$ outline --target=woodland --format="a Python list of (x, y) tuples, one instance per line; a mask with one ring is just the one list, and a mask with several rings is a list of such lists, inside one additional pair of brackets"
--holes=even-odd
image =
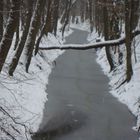
[[(32, 62), (32, 58), (37, 55), (41, 51), (46, 52), (50, 50), (67, 50), (71, 49), (78, 50), (96, 49), (101, 48), (105, 48), (106, 56), (108, 63), (110, 67), (110, 72), (116, 70), (118, 65), (121, 65), (125, 63), (125, 79), (119, 84), (117, 88), (118, 88), (125, 83), (129, 83), (131, 81), (133, 74), (132, 55), (136, 56), (135, 57), (135, 63), (137, 63), (137, 57), (136, 53), (135, 39), (140, 33), (139, 25), (140, 23), (140, 0), (9, 0), (0, 0), (0, 74), (6, 71), (8, 76), (14, 76), (17, 66), (21, 64), (19, 62), (23, 54), (25, 56), (24, 64), (25, 72), (30, 73), (30, 66)], [(60, 30), (63, 37), (65, 35), (65, 30), (70, 23), (78, 24), (79, 22), (79, 16), (82, 23), (88, 21), (90, 25), (90, 32), (95, 31), (99, 37), (104, 39), (92, 44), (80, 45), (71, 44), (69, 45), (57, 45), (47, 46), (41, 49), (40, 44), (43, 37), (48, 36), (48, 33), (51, 33), (57, 36), (57, 31)], [(0, 125), (0, 129), (8, 136), (8, 139), (15, 140), (17, 139), (9, 131), (7, 127), (6, 128), (4, 123), (3, 125)], [(2, 108), (0, 104), (0, 111), (7, 115), (9, 117), (16, 123), (15, 119), (3, 108)], [(7, 58), (12, 49), (14, 53), (10, 63), (7, 63)], [(19, 132), (19, 130), (13, 126), (14, 131)], [(58, 29), (58, 21), (61, 25), (61, 28)], [(122, 44), (126, 46), (123, 50), (121, 47)], [(113, 58), (117, 55), (117, 61)]]
[[(16, 33), (16, 38), (14, 50), (15, 50), (15, 55), (12, 60), (11, 64), (9, 65), (9, 69), (8, 73), (12, 76), (18, 64), (18, 62), (23, 51), (25, 48), (26, 60), (25, 64), (26, 72), (28, 72), (32, 57), (32, 56), (37, 54), (39, 49), (39, 45), (42, 37), (49, 32), (53, 32), (56, 36), (57, 29), (57, 25), (59, 18), (62, 25), (62, 35), (64, 35), (65, 28), (69, 24), (70, 18), (74, 22), (76, 15), (80, 15), (83, 22), (88, 19), (90, 20), (91, 32), (93, 31), (93, 27), (100, 34), (98, 35), (104, 36), (105, 40), (111, 40), (120, 38), (122, 32), (125, 27), (125, 38), (117, 43), (111, 45), (114, 45), (114, 52), (119, 53), (119, 44), (126, 43), (126, 58), (127, 62), (126, 67), (126, 81), (129, 82), (133, 73), (131, 61), (131, 45), (134, 37), (140, 32), (136, 30), (139, 20), (139, 11), (138, 13), (139, 5), (139, 0), (117, 0), (119, 1), (106, 0), (103, 2), (100, 0), (75, 1), (69, 0), (64, 1), (62, 0), (53, 1), (49, 0), (23, 1), (25, 0), (12, 0), (10, 4), (9, 1), (1, 1), (0, 6), (0, 17), (1, 21), (0, 26), (0, 36), (1, 41), (0, 46), (0, 72), (1, 72), (7, 56), (11, 46), (14, 33)], [(105, 45), (106, 47), (106, 54), (108, 61), (110, 65), (110, 70), (113, 70), (115, 67), (113, 60), (110, 53), (110, 45)], [(104, 47), (104, 43), (100, 46), (99, 47)], [(20, 31), (22, 31), (22, 35), (20, 37)]]

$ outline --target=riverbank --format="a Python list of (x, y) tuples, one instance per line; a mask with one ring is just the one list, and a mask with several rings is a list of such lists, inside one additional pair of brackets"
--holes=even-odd
[[(48, 138), (52, 140), (83, 140), (87, 139), (90, 140), (97, 139), (102, 140), (102, 139), (106, 140), (110, 139), (117, 140), (121, 140), (125, 139), (130, 140), (137, 140), (138, 136), (136, 132), (132, 131), (131, 127), (134, 123), (134, 117), (130, 113), (126, 107), (126, 106), (117, 101), (109, 92), (108, 78), (102, 73), (100, 66), (96, 62), (96, 54), (94, 50), (82, 51), (73, 51), (71, 50), (64, 53), (56, 59), (56, 65), (53, 69), (49, 77), (49, 83), (47, 86), (48, 100), (45, 105), (43, 119), (39, 130), (35, 136), (35, 140), (39, 140), (42, 138)], [(66, 39), (66, 43), (70, 44), (71, 43), (87, 43), (86, 39), (89, 32), (74, 29), (74, 32)]]
[[(99, 63), (105, 75), (109, 76), (110, 93), (115, 97), (122, 103), (126, 105), (131, 112), (135, 117), (136, 118), (136, 122), (134, 126), (131, 128), (137, 132), (140, 125), (140, 108), (139, 110), (140, 102), (140, 80), (140, 76), (139, 78), (140, 72), (140, 44), (139, 39), (140, 41), (140, 36), (137, 36), (135, 39), (134, 44), (131, 45), (135, 46), (135, 48), (136, 56), (133, 52), (132, 57), (133, 71), (133, 75), (131, 80), (129, 83), (125, 83), (121, 86), (119, 87), (120, 83), (122, 83), (125, 79), (125, 70), (126, 72), (125, 64), (125, 55), (126, 57), (125, 51), (121, 51), (123, 52), (123, 61), (124, 63), (121, 65), (117, 65), (116, 69), (114, 71), (110, 72), (109, 67), (109, 65), (106, 57), (105, 48), (99, 49), (97, 52), (97, 63)], [(94, 40), (98, 35), (94, 32), (88, 36), (90, 37), (88, 38), (90, 42), (94, 42), (96, 40)], [(121, 44), (120, 48), (121, 50), (125, 50), (125, 46)], [(118, 56), (117, 55), (112, 59), (114, 59), (116, 63), (118, 60)], [(134, 53), (134, 49), (133, 47), (133, 51)], [(118, 86), (119, 88), (117, 88)]]
[[(8, 67), (11, 61), (11, 59), (14, 54), (13, 48), (11, 48), (10, 52), (6, 61), (6, 64), (2, 73), (0, 76), (0, 90), (1, 88), (0, 95), (0, 105), (1, 109), (0, 113), (0, 117), (3, 118), (0, 122), (0, 126), (1, 126), (7, 130), (10, 134), (19, 140), (24, 140), (31, 139), (30, 134), (37, 131), (40, 123), (42, 119), (44, 105), (47, 100), (46, 87), (48, 83), (48, 79), (49, 75), (50, 74), (52, 69), (55, 65), (55, 59), (65, 51), (51, 50), (53, 51), (44, 51), (46, 52), (41, 51), (35, 56), (33, 56), (32, 62), (30, 66), (29, 73), (25, 73), (24, 58), (24, 54), (21, 58), (18, 66), (15, 72), (13, 77), (8, 76)], [(53, 34), (49, 33), (48, 36), (43, 38), (40, 45), (41, 47), (54, 44), (54, 45), (59, 44), (63, 44), (65, 40), (61, 37), (61, 33), (58, 29), (58, 32), (56, 38)], [(2, 131), (0, 132), (1, 134), (0, 139), (8, 139), (8, 135), (7, 135)], [(66, 36), (67, 36), (72, 33), (72, 30), (66, 30), (65, 35)], [(7, 116), (3, 111), (5, 110), (7, 112)], [(12, 46), (14, 47), (14, 40)]]

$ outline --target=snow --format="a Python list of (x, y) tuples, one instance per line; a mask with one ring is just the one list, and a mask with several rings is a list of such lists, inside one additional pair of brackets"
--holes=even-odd
[[(122, 103), (126, 105), (127, 105), (128, 109), (136, 116), (137, 121), (136, 126), (132, 127), (133, 130), (138, 131), (138, 129), (140, 125), (140, 86), (140, 64), (140, 44), (139, 39), (140, 41), (140, 35), (135, 38), (136, 54), (137, 58), (137, 62), (135, 62), (134, 55), (134, 53), (133, 53), (132, 57), (133, 65), (133, 71), (134, 73), (132, 79), (129, 83), (126, 83), (119, 87), (119, 86), (125, 79), (125, 70), (126, 72), (125, 64), (126, 66), (125, 57), (125, 53), (123, 53), (124, 59), (123, 57), (124, 64), (120, 65), (117, 65), (117, 67), (113, 72), (109, 72), (110, 70), (109, 64), (108, 64), (105, 51), (105, 48), (99, 49), (98, 48), (97, 55), (97, 63), (99, 63), (104, 73), (104, 74), (108, 76), (110, 80), (109, 84), (110, 86), (110, 93), (114, 96)], [(93, 39), (97, 37), (97, 35), (94, 31), (93, 34), (87, 39), (92, 43), (94, 43), (96, 41)], [(121, 51), (125, 52), (125, 46), (123, 45), (120, 46), (121, 50)], [(117, 55), (115, 55), (114, 58), (117, 63)], [(132, 51), (134, 52), (134, 50)]]
[[(1, 75), (0, 76), (0, 87), (1, 91), (0, 92), (0, 118), (2, 118), (0, 121), (0, 126), (3, 126), (10, 134), (14, 136), (19, 140), (23, 140), (27, 138), (30, 139), (30, 133), (36, 132), (42, 119), (44, 105), (47, 99), (46, 87), (48, 83), (48, 78), (51, 71), (55, 64), (55, 59), (65, 51), (51, 50), (53, 51), (44, 51), (46, 52), (41, 51), (35, 56), (33, 57), (31, 65), (29, 69), (29, 73), (25, 73), (24, 62), (24, 57), (23, 55), (16, 70), (13, 77), (8, 76), (8, 67), (14, 54), (13, 49), (11, 49), (7, 60)], [(44, 47), (51, 44), (55, 45), (60, 44), (62, 44), (66, 41), (61, 37), (61, 33), (59, 30), (58, 33), (57, 37), (53, 37), (55, 36), (49, 32), (48, 37), (44, 37), (41, 42), (40, 46)], [(0, 139), (8, 139), (7, 135), (4, 134), (1, 128), (0, 135), (1, 133)], [(65, 32), (65, 36), (67, 36), (73, 32), (70, 29)], [(4, 114), (6, 113), (1, 111), (3, 109), (8, 112), (11, 117), (10, 117)], [(14, 47), (14, 42), (13, 40), (12, 46)], [(16, 128), (19, 132), (15, 131)], [(14, 121), (11, 119), (14, 118)], [(26, 129), (25, 127), (24, 125), (26, 125)], [(13, 129), (13, 125), (14, 127), (15, 129)]]
[(58, 45), (52, 45), (52, 44), (46, 47), (47, 46), (43, 47), (41, 47), (41, 50), (45, 50), (45, 48), (47, 49), (48, 48), (62, 49), (73, 48), (73, 49), (76, 48), (84, 48), (82, 49), (86, 48), (84, 49), (88, 48), (87, 49), (90, 47), (91, 48), (96, 48), (104, 45), (104, 46), (113, 44), (117, 44), (124, 40), (125, 38), (123, 35), (121, 38), (114, 40), (105, 41), (97, 42), (86, 44), (81, 44), (83, 45), (79, 44), (72, 44)]
[[(48, 77), (52, 69), (55, 65), (55, 59), (65, 51), (53, 50), (47, 51), (40, 51), (38, 55), (33, 57), (31, 65), (28, 73), (25, 72), (23, 64), (23, 59), (20, 60), (20, 64), (16, 70), (15, 75), (12, 77), (7, 76), (7, 69), (14, 53), (11, 51), (9, 55), (3, 71), (0, 77), (0, 111), (1, 109), (0, 116), (1, 120), (0, 121), (0, 126), (6, 127), (9, 132), (20, 140), (24, 140), (27, 136), (30, 140), (30, 133), (37, 131), (39, 125), (42, 119), (44, 104), (47, 99), (46, 86), (48, 83)], [(135, 127), (132, 128), (137, 131), (140, 124), (140, 81), (140, 44), (139, 39), (140, 41), (140, 35), (136, 39), (137, 64), (134, 60), (134, 56), (132, 56), (133, 60), (133, 66), (134, 74), (130, 82), (125, 84), (118, 88), (120, 82), (122, 82), (125, 78), (125, 63), (121, 65), (117, 65), (117, 69), (113, 72), (109, 72), (109, 66), (106, 58), (105, 49), (103, 48), (97, 50), (97, 61), (100, 65), (104, 73), (109, 77), (110, 81), (109, 83), (110, 87), (110, 93), (114, 96), (121, 102), (127, 105), (129, 109), (137, 118), (137, 123)], [(49, 46), (53, 46), (62, 47), (62, 45), (65, 41), (62, 37), (60, 30), (59, 31), (57, 37), (54, 37), (53, 34), (49, 33), (47, 39), (45, 36), (42, 40), (40, 47), (44, 48)], [(102, 42), (95, 42), (97, 38), (101, 39), (103, 42), (103, 39), (99, 37), (97, 33), (94, 30), (93, 33), (89, 33), (88, 39), (89, 43), (85, 46), (93, 44), (102, 44)], [(81, 23), (79, 16), (79, 24), (72, 24), (71, 27), (74, 28), (88, 31), (90, 32), (89, 22)], [(69, 27), (66, 28), (65, 36), (67, 36), (73, 32)], [(0, 137), (2, 139), (9, 139), (4, 133), (0, 132), (1, 136)], [(19, 129), (20, 133), (16, 132), (11, 126)], [(2, 114), (2, 109), (4, 109), (9, 113), (9, 117), (4, 111)], [(125, 46), (121, 44), (121, 50), (125, 50)], [(86, 45), (73, 45), (79, 48)], [(116, 54), (114, 58), (117, 63), (117, 58)], [(22, 125), (19, 124), (24, 124), (28, 127), (26, 128)], [(111, 43), (115, 41), (109, 41), (106, 43)], [(14, 117), (14, 121), (10, 118), (11, 115), (13, 119)], [(74, 46), (72, 45), (63, 45), (65, 46)], [(121, 41), (124, 37), (122, 35)], [(14, 47), (14, 40), (12, 45)], [(114, 40), (117, 42), (120, 40)], [(125, 56), (123, 60), (125, 62)], [(60, 27), (60, 22), (58, 26)], [(27, 131), (29, 133), (24, 133)]]

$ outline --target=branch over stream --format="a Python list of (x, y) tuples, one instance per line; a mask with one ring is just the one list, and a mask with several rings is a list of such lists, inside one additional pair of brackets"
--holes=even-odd
[[(43, 48), (41, 47), (38, 49), (43, 50), (52, 50), (56, 49), (61, 50), (86, 50), (96, 48), (94, 49), (99, 48), (113, 46), (115, 46), (120, 45), (125, 43), (125, 37), (121, 37), (121, 38), (113, 40), (106, 41), (100, 42), (96, 42), (92, 44), (81, 44), (83, 45), (79, 44), (71, 44), (61, 45), (53, 46), (43, 47)], [(133, 38), (140, 34), (140, 30), (138, 30), (132, 33), (132, 38)]]

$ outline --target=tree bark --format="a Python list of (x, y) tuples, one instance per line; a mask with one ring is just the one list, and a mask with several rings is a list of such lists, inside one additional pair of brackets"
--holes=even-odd
[[(16, 38), (14, 50), (16, 50), (19, 40), (19, 36), (20, 26), (20, 11), (19, 11), (17, 16), (18, 16), (17, 26), (16, 31)], [(19, 10), (21, 10), (21, 7), (19, 7)], [(20, 4), (21, 6), (21, 3)]]
[(0, 0), (0, 12), (1, 10), (0, 15), (0, 41), (1, 41), (3, 34), (3, 12), (2, 14), (3, 8), (3, 0)]
[(132, 65), (131, 54), (132, 56), (131, 51), (132, 38), (131, 33), (131, 21), (132, 23), (131, 18), (131, 4), (132, 0), (131, 1), (127, 0), (125, 0), (125, 25), (126, 41), (125, 43), (126, 47), (126, 81), (128, 82), (130, 81), (133, 74)]
[[(105, 4), (103, 9), (104, 15), (104, 32), (105, 40), (109, 40), (109, 23), (108, 25), (109, 20), (108, 16), (107, 5), (106, 6), (107, 1), (105, 0), (104, 3)], [(110, 66), (110, 71), (111, 71), (115, 68), (112, 57), (111, 56), (110, 48), (108, 47), (105, 48), (106, 54), (106, 55), (108, 62)]]
[(20, 7), (19, 3), (20, 5), (20, 0), (11, 0), (11, 6), (12, 4), (11, 11), (9, 17), (8, 23), (7, 24), (6, 29), (3, 36), (0, 46), (0, 73), (2, 69), (4, 64), (10, 48), (11, 46), (12, 41), (14, 34), (15, 31), (17, 27), (18, 19), (19, 7)]
[(51, 22), (52, 14), (51, 15), (52, 11), (51, 3), (52, 5), (51, 0), (48, 0), (47, 12), (47, 16), (46, 17), (45, 22), (40, 32), (40, 34), (37, 39), (35, 46), (35, 55), (38, 53), (39, 47), (40, 42), (44, 34), (47, 36), (49, 31), (50, 31), (51, 26)]
[(59, 15), (59, 4), (60, 0), (55, 0), (54, 3), (54, 11), (53, 16), (54, 14), (53, 19), (53, 28), (54, 34), (56, 37), (57, 33), (57, 27)]
[(25, 63), (26, 63), (26, 71), (27, 73), (31, 62), (33, 52), (36, 39), (36, 38), (39, 28), (41, 16), (41, 14), (44, 8), (44, 3), (45, 5), (46, 0), (37, 0), (35, 9), (31, 24), (27, 38), (26, 43), (26, 47), (25, 45), (26, 49), (26, 59), (27, 59)]
[(70, 1), (67, 1), (66, 9), (66, 13), (65, 20), (62, 30), (62, 35), (64, 38), (64, 33), (65, 29), (69, 22), (70, 11), (71, 9), (72, 4), (72, 0), (68, 0)]
[(17, 47), (15, 54), (10, 65), (9, 70), (9, 75), (12, 76), (13, 76), (13, 74), (17, 66), (21, 55), (23, 51), (24, 47), (27, 37), (29, 31), (30, 23), (32, 15), (33, 5), (33, 0), (29, 0), (27, 5), (28, 5), (27, 11), (26, 13), (26, 17), (25, 24), (24, 26), (22, 35)]

